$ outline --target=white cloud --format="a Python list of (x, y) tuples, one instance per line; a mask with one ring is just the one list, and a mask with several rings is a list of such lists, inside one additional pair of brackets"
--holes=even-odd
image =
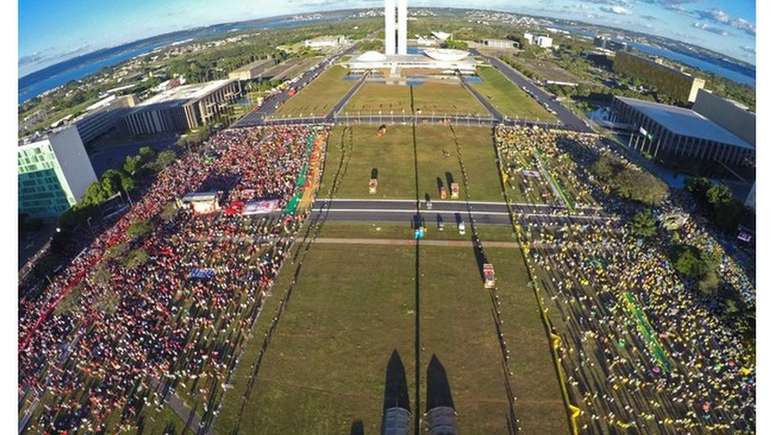
[(619, 6), (603, 6), (599, 8), (604, 12), (620, 15), (630, 15), (631, 11), (623, 7)]
[(693, 25), (693, 27), (709, 32), (722, 36), (728, 36), (728, 32), (718, 27), (712, 26), (708, 24), (704, 23), (696, 22)]

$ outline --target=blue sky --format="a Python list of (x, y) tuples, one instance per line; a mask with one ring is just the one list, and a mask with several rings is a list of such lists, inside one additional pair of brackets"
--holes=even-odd
[[(382, 1), (322, 0), (292, 0), (276, 1), (254, 0), (110, 0), (19, 0), (19, 74), (23, 75), (81, 54), (162, 33), (223, 22), (244, 20), (285, 14), (347, 8), (379, 7)], [(430, 0), (409, 0), (409, 7), (439, 6), (481, 8), (572, 19), (660, 35), (710, 48), (735, 58), (755, 63), (755, 0), (724, 1), (716, 0), (447, 0), (440, 2)]]

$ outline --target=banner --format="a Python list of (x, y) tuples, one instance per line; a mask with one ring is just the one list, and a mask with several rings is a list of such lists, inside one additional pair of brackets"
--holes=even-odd
[(216, 273), (214, 269), (208, 268), (193, 268), (189, 275), (189, 279), (211, 279)]
[(279, 200), (271, 200), (251, 201), (247, 202), (244, 207), (242, 213), (244, 215), (267, 214), (271, 213), (275, 211), (279, 210)]

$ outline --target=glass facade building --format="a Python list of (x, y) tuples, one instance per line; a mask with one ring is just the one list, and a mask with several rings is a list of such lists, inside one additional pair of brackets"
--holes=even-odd
[(97, 180), (95, 174), (76, 129), (72, 127), (64, 131), (53, 134), (43, 140), (22, 144), (17, 148), (18, 200), (19, 212), (38, 217), (57, 217), (78, 201), (89, 184)]

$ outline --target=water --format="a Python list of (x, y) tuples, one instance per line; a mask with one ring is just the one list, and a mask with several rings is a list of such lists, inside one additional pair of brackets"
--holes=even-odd
[[(662, 57), (699, 69), (706, 72), (715, 74), (738, 83), (754, 87), (755, 85), (755, 71), (739, 66), (740, 69), (744, 68), (745, 72), (697, 57), (667, 49), (644, 44), (634, 43), (629, 43), (629, 46), (637, 49), (645, 53)], [(554, 27), (576, 34), (594, 38), (596, 33), (568, 26), (555, 25)]]
[(483, 83), (483, 79), (481, 77), (477, 76), (464, 76), (463, 79), (466, 83), (473, 84), (479, 84)]
[(648, 54), (659, 56), (675, 61), (683, 63), (687, 65), (728, 79), (748, 86), (755, 87), (756, 80), (754, 76), (754, 72), (752, 72), (753, 76), (723, 66), (681, 53), (670, 50), (642, 44), (635, 43), (630, 46)]
[(18, 101), (21, 103), (42, 93), (67, 83), (74, 80), (78, 80), (98, 72), (103, 68), (115, 65), (139, 55), (149, 52), (159, 46), (150, 46), (124, 51), (95, 62), (82, 64), (73, 68), (65, 70), (43, 79), (29, 84), (23, 87), (20, 84)]
[[(139, 41), (128, 44), (134, 47), (112, 54), (104, 58), (85, 60), (81, 63), (61, 71), (56, 71), (46, 74), (45, 70), (51, 68), (56, 70), (56, 64), (32, 73), (19, 79), (19, 93), (18, 100), (19, 104), (38, 95), (74, 80), (80, 80), (100, 71), (103, 67), (112, 67), (137, 56), (146, 54), (158, 48), (163, 47), (175, 42), (190, 39), (194, 40), (224, 35), (230, 32), (264, 28), (290, 27), (315, 24), (323, 20), (294, 21), (283, 18), (268, 21), (231, 23), (222, 24), (153, 37), (156, 41), (152, 43)], [(73, 61), (70, 59), (61, 63)], [(39, 78), (34, 76), (43, 75)]]

